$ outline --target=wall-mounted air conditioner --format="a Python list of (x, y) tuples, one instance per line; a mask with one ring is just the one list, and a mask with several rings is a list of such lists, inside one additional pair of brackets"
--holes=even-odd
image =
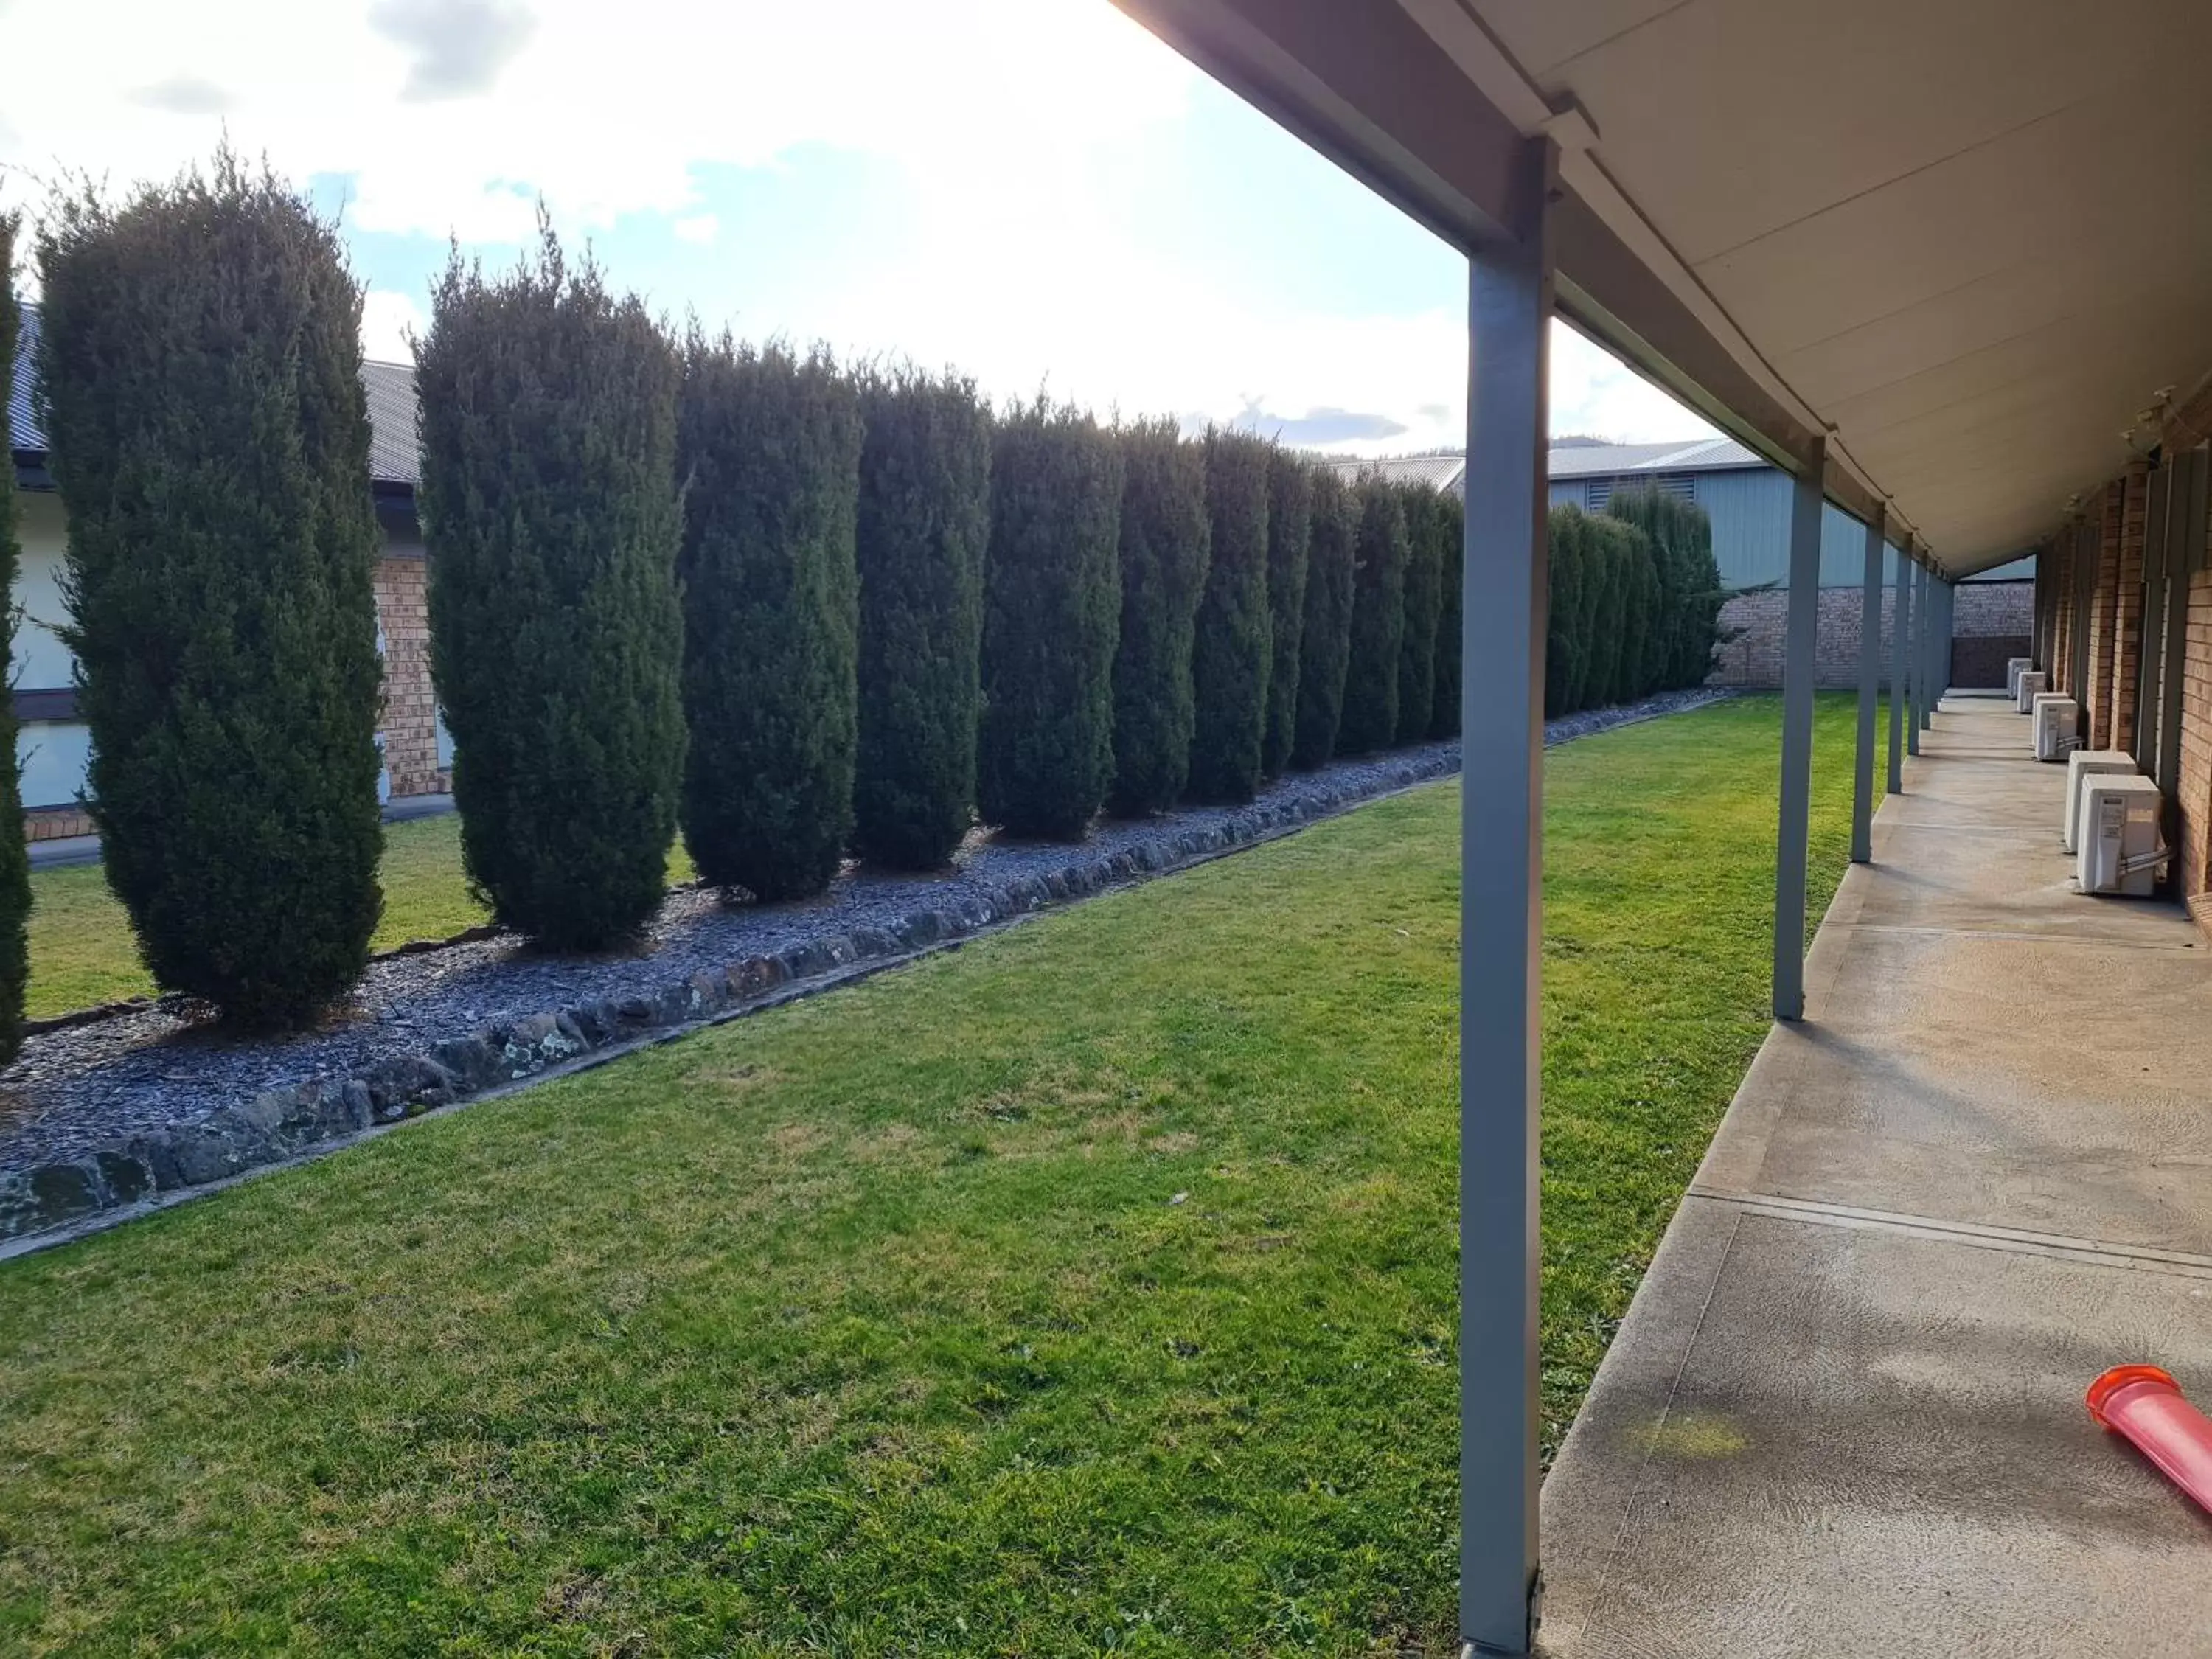
[(2025, 670), (2020, 674), (2014, 693), (2015, 706), (2018, 712), (2024, 714), (2032, 713), (2033, 698), (2048, 691), (2048, 672), (2031, 669)]
[(2140, 775), (2094, 775), (2085, 782), (2076, 835), (2076, 882), (2083, 893), (2147, 896), (2153, 892), (2158, 872), (2168, 856), (2160, 833), (2162, 796), (2155, 781)]
[(2014, 657), (2008, 659), (2007, 667), (2006, 690), (2008, 698), (2017, 703), (2020, 676), (2033, 667), (2033, 659), (2027, 657)]
[(2067, 775), (2065, 802), (2060, 830), (2063, 848), (2069, 853), (2076, 851), (2075, 828), (2080, 820), (2080, 809), (2085, 781), (2093, 776), (2112, 775), (2132, 775), (2138, 770), (2132, 757), (2124, 750), (2075, 749), (2066, 754)]
[(2035, 696), (2032, 711), (2033, 754), (2037, 761), (2063, 763), (2067, 755), (2080, 745), (2078, 703), (2072, 696), (2045, 692)]

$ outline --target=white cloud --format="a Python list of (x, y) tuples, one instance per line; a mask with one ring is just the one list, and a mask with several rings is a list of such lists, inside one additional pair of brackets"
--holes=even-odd
[(420, 335), (427, 327), (428, 319), (421, 306), (408, 295), (392, 290), (371, 289), (365, 295), (362, 327), (363, 356), (372, 360), (409, 363), (414, 358), (410, 334)]
[[(589, 235), (628, 214), (660, 215), (685, 242), (711, 243), (721, 228), (696, 190), (701, 166), (765, 166), (809, 143), (884, 157), (896, 171), (916, 234), (898, 259), (862, 264), (805, 301), (805, 315), (744, 315), (745, 327), (962, 367), (1000, 397), (1037, 389), (1127, 412), (1226, 419), (1256, 406), (1287, 420), (1327, 412), (1405, 429), (1342, 447), (1370, 453), (1455, 444), (1463, 436), (1467, 351), (1461, 283), (1441, 256), (1438, 308), (1411, 312), (1322, 310), (1205, 276), (1187, 240), (1133, 238), (1103, 206), (1164, 187), (1144, 172), (1190, 108), (1198, 74), (1103, 0), (739, 1), (632, 0), (616, 21), (593, 0), (369, 0), (301, 5), (295, 0), (74, 0), (64, 8), (0, 9), (0, 61), (37, 62), (40, 74), (10, 78), (0, 164), (131, 179), (167, 176), (228, 137), (291, 176), (351, 174), (349, 227), (500, 244), (526, 240), (542, 191), (564, 233)], [(1553, 425), (1625, 439), (1697, 435), (1702, 424), (1582, 341), (1561, 333), (1554, 345)], [(381, 290), (368, 295), (362, 335), (372, 356), (405, 357), (405, 330), (425, 324), (418, 298)], [(668, 292), (654, 299), (678, 311), (692, 295)]]
[(1552, 336), (1551, 424), (1553, 433), (1591, 435), (1622, 443), (1692, 441), (1719, 435), (1703, 418), (1646, 380), (1583, 336), (1563, 325), (1554, 325)]
[[(509, 242), (526, 235), (541, 189), (562, 224), (604, 228), (623, 211), (681, 212), (696, 206), (691, 170), (703, 161), (757, 166), (810, 141), (900, 157), (915, 169), (1042, 178), (1054, 154), (1100, 145), (1181, 108), (1193, 75), (1103, 0), (968, 0), (959, 6), (896, 0), (750, 0), (710, 8), (685, 0), (631, 0), (616, 22), (597, 0), (544, 0), (529, 9), (471, 0), (384, 0), (375, 9), (271, 0), (214, 0), (188, 7), (137, 0), (73, 0), (66, 8), (0, 14), (0, 60), (42, 65), (9, 82), (10, 136), (0, 160), (48, 176), (58, 167), (125, 179), (167, 176), (223, 135), (297, 179), (324, 172), (359, 175), (350, 219), (363, 228)], [(222, 86), (226, 112), (147, 108), (131, 89), (187, 82)]]

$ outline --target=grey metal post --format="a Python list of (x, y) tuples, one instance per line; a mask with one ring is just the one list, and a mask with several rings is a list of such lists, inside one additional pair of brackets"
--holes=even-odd
[(1547, 205), (1556, 183), (1556, 146), (1539, 138), (1524, 150), (1530, 218), (1517, 239), (1479, 248), (1470, 258), (1471, 352), (1463, 572), (1461, 1025), (1461, 1632), (1471, 1650), (1521, 1656), (1532, 1649), (1536, 1604), (1539, 1469), (1539, 1235), (1541, 732), (1547, 601), (1547, 372), (1554, 288)]
[(1929, 605), (1929, 571), (1925, 563), (1917, 563), (1913, 574), (1912, 618), (1913, 630), (1911, 648), (1911, 702), (1907, 722), (1907, 754), (1917, 757), (1920, 751), (1919, 737), (1924, 724), (1924, 713), (1927, 698), (1927, 657), (1925, 644)]
[(2102, 508), (2098, 507), (2096, 524), (2086, 519), (2075, 526), (2074, 602), (2069, 692), (2076, 701), (2083, 737), (2091, 730), (2089, 688), (2091, 637), (2091, 611), (2094, 607), (2100, 549)]
[(1803, 969), (1810, 782), (1826, 445), (1816, 440), (1803, 471), (1794, 478), (1784, 661), (1772, 994), (1774, 1016), (1787, 1022), (1802, 1018), (1804, 1006)]
[(1935, 662), (1929, 706), (1931, 716), (1940, 707), (1941, 699), (1949, 688), (1954, 655), (1955, 608), (1958, 588), (1956, 580), (1947, 578), (1937, 579), (1937, 600), (1936, 611)]
[(1922, 639), (1922, 694), (1916, 710), (1919, 729), (1924, 732), (1932, 726), (1932, 716), (1942, 687), (1937, 671), (1938, 644), (1941, 629), (1942, 581), (1930, 566), (1923, 573), (1923, 595)]
[(2212, 456), (2203, 447), (2180, 452), (2172, 459), (2174, 475), (2168, 491), (2167, 571), (2170, 584), (2161, 663), (2163, 683), (2160, 701), (2161, 714), (2155, 777), (2169, 799), (2174, 797), (2179, 781), (2183, 676), (2190, 606), (2188, 598), (2191, 576), (2203, 566), (2208, 505), (2208, 473), (2212, 473)]
[(1910, 643), (1911, 617), (1911, 575), (1914, 567), (1909, 556), (1909, 543), (1900, 545), (1897, 563), (1892, 623), (1892, 658), (1888, 732), (1887, 787), (1889, 794), (1901, 793), (1905, 722), (1910, 704)]
[(2149, 475), (2145, 529), (2143, 605), (2136, 692), (2136, 714), (2131, 754), (2139, 769), (2154, 777), (2158, 755), (2158, 735), (2161, 720), (2163, 678), (2161, 671), (2165, 625), (2165, 607), (2168, 601), (2167, 557), (2167, 504), (2172, 469), (2170, 465), (2160, 467)]
[(1851, 860), (1861, 864), (1870, 861), (1881, 637), (1885, 513), (1878, 508), (1867, 524), (1863, 572), (1856, 740), (1855, 760)]

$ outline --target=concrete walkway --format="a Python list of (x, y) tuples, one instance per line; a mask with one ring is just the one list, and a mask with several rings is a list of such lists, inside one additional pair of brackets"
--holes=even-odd
[(1711, 1659), (1844, 1655), (2133, 1656), (2212, 1655), (2212, 1523), (2084, 1412), (2083, 1388), (2105, 1366), (2126, 1360), (2160, 1364), (2212, 1407), (2212, 953), (2175, 906), (2078, 896), (2057, 840), (2064, 771), (2027, 758), (2027, 722), (1996, 701), (1951, 698), (1876, 821), (1873, 865), (1850, 870), (1810, 951), (1807, 1021), (1772, 1031), (1747, 1076), (1544, 1488), (1545, 1654)]

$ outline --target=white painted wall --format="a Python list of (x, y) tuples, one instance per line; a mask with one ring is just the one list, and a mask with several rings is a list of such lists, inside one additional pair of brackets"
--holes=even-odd
[(59, 495), (51, 491), (19, 491), (15, 496), (21, 564), (15, 598), (26, 612), (15, 642), (10, 667), (14, 688), (23, 690), (70, 687), (72, 684), (73, 659), (52, 630), (66, 616), (58, 584), (65, 550), (64, 521)]
[(22, 724), (17, 732), (16, 755), (21, 775), (21, 799), (26, 809), (73, 805), (84, 787), (89, 748), (88, 731), (82, 722), (31, 721)]

